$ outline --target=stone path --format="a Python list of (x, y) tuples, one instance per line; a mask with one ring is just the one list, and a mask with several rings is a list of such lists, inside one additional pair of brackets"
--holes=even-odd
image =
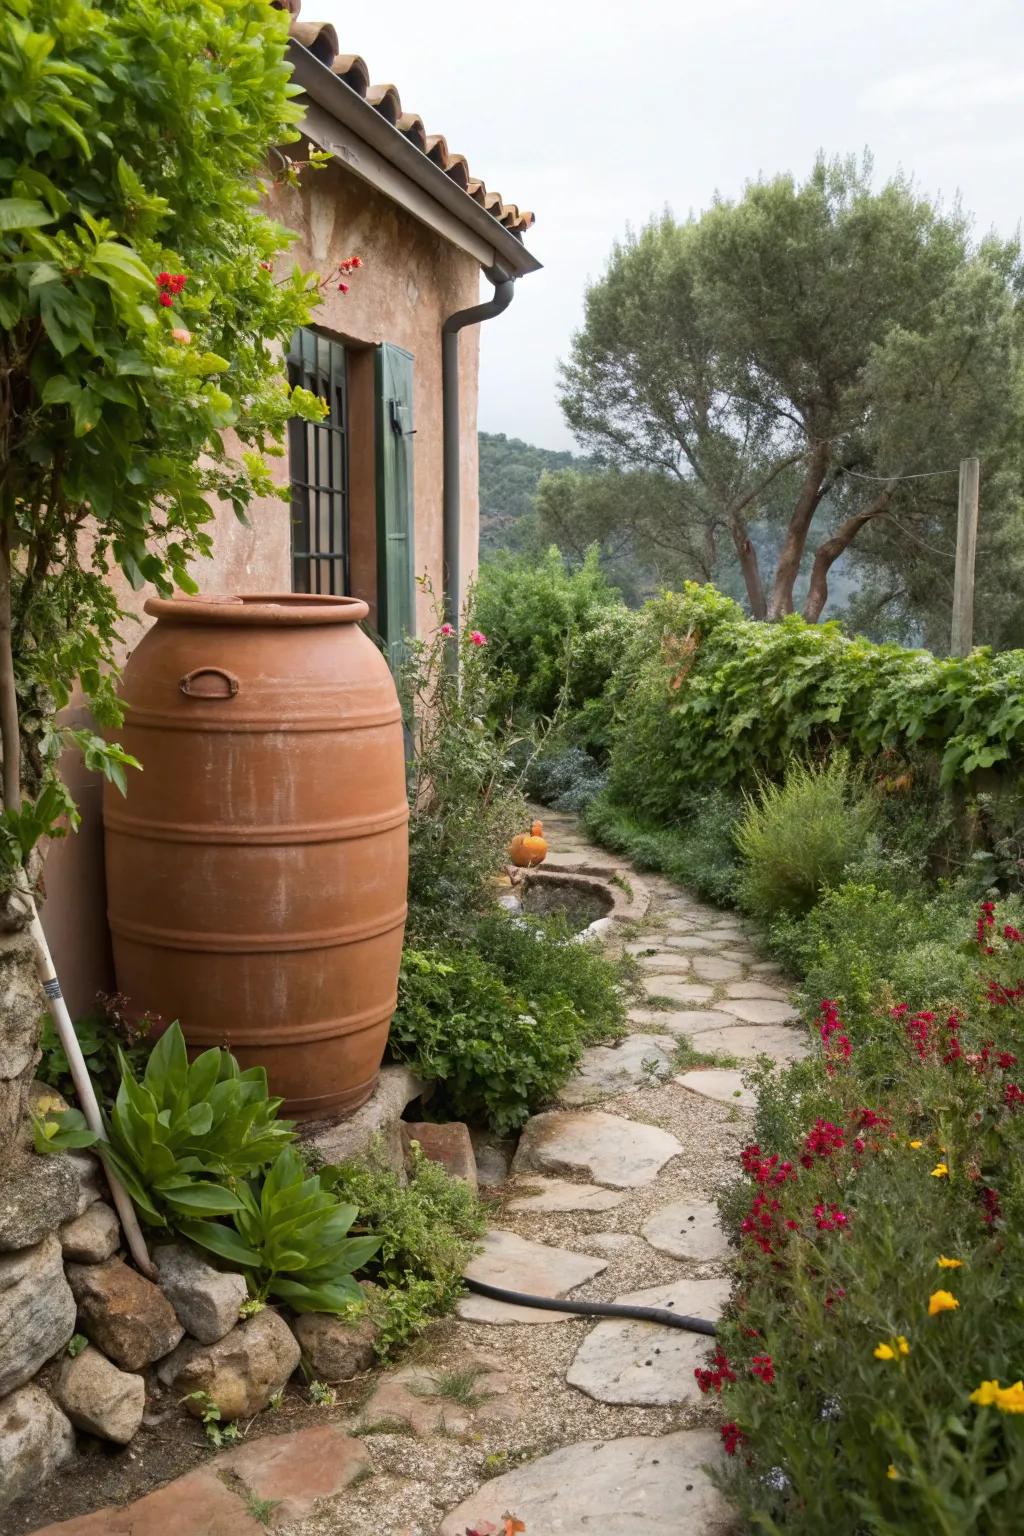
[[(338, 1405), (322, 1429), (259, 1436), (260, 1420), (246, 1444), (131, 1506), (48, 1528), (47, 1536), (102, 1536), (174, 1529), (176, 1536), (216, 1536), (267, 1529), (289, 1536), (447, 1536), (501, 1529), (506, 1511), (524, 1522), (529, 1536), (723, 1536), (734, 1529), (732, 1514), (704, 1470), (720, 1456), (716, 1402), (699, 1396), (693, 1374), (711, 1342), (704, 1336), (635, 1320), (595, 1320), (466, 1295), (455, 1316), (436, 1325), (395, 1368), (366, 1377), (362, 1400)], [(616, 873), (649, 899), (643, 925), (624, 930), (647, 996), (630, 1011), (631, 1032), (618, 1046), (592, 1048), (558, 1104), (527, 1122), (505, 1183), (486, 1182), (493, 1222), (470, 1276), (507, 1288), (544, 1295), (653, 1305), (715, 1320), (730, 1290), (729, 1246), (713, 1202), (749, 1137), (753, 1099), (741, 1071), (761, 1053), (786, 1062), (804, 1053), (807, 1042), (779, 970), (761, 957), (754, 928), (587, 844), (572, 818), (547, 811), (542, 816), (554, 866)]]

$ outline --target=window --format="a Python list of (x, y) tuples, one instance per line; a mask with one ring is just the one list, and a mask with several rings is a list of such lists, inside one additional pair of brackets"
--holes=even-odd
[(306, 327), (296, 332), (288, 358), (289, 383), (302, 386), (328, 401), (329, 413), (316, 424), (293, 418), (289, 424), (293, 590), (302, 593), (349, 594), (351, 581), (348, 476), (348, 413), (346, 352), (343, 345)]

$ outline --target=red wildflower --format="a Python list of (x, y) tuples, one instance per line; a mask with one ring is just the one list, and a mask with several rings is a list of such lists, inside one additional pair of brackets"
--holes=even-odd
[(820, 1004), (821, 1016), (819, 1030), (824, 1047), (826, 1072), (832, 1076), (838, 1063), (849, 1059), (852, 1053), (852, 1047), (849, 1038), (845, 1032), (839, 1015), (837, 1003), (827, 999)]
[(1008, 1052), (1001, 1052), (997, 1057), (997, 1064), (1000, 1069), (1004, 1070), (1008, 1070), (1017, 1064), (1018, 1059), (1016, 1055)]
[(834, 1202), (830, 1202), (827, 1207), (821, 1203), (815, 1206), (814, 1213), (817, 1229), (823, 1231), (837, 1230), (849, 1224), (849, 1216)]
[(823, 1159), (829, 1157), (833, 1152), (841, 1150), (845, 1147), (845, 1132), (841, 1127), (819, 1118), (812, 1129), (805, 1138), (804, 1151), (799, 1160), (805, 1168), (812, 1168), (816, 1158)]
[(770, 1385), (774, 1382), (775, 1370), (771, 1355), (759, 1355), (754, 1357), (751, 1366), (751, 1372), (766, 1384)]
[(988, 1225), (993, 1225), (997, 1220), (1001, 1219), (1002, 1213), (999, 1194), (997, 1190), (991, 1187), (984, 1187), (981, 1191), (981, 1200), (983, 1208), (983, 1222)]
[(712, 1390), (720, 1394), (724, 1382), (735, 1382), (737, 1378), (722, 1348), (716, 1348), (713, 1358), (712, 1365), (707, 1368), (697, 1367), (693, 1373), (702, 1394), (706, 1394)]
[(173, 299), (170, 293), (165, 291), (160, 293), (159, 298), (159, 304), (163, 307), (173, 307)]
[(1003, 926), (1002, 935), (1008, 941), (1018, 943), (1024, 941), (1024, 937), (1018, 929), (1009, 923)]
[(1007, 1106), (1012, 1108), (1024, 1104), (1024, 1091), (1016, 1083), (1010, 1083), (1005, 1087), (1004, 1097), (1004, 1101)]
[(731, 1456), (735, 1454), (737, 1449), (746, 1437), (736, 1422), (731, 1421), (720, 1426), (720, 1433), (726, 1454)]

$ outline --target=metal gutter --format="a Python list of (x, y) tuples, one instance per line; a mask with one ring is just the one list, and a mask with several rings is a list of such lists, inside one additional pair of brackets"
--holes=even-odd
[[(315, 58), (312, 53), (293, 39), (288, 44), (288, 57), (293, 69), (293, 80), (319, 108), (429, 196), (493, 252), (494, 259), (513, 279), (540, 270), (542, 265), (526, 248), (523, 243), (461, 188), (342, 79)], [(360, 168), (349, 148), (339, 156), (359, 174)]]
[[(442, 331), (443, 517), (443, 610), (445, 620), (458, 632), (460, 615), (461, 577), (461, 495), (459, 397), (459, 332), (467, 326), (479, 323), (498, 315), (508, 308), (514, 296), (515, 278), (500, 266), (495, 265), (485, 270), (485, 275), (495, 288), (491, 300), (454, 313), (445, 320)], [(448, 653), (453, 657), (457, 656), (457, 647), (451, 646)]]

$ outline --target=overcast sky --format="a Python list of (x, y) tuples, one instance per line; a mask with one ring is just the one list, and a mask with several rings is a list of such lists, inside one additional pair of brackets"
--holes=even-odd
[(613, 240), (667, 205), (680, 217), (706, 207), (716, 190), (733, 198), (749, 179), (786, 170), (805, 175), (819, 147), (829, 154), (872, 150), (879, 178), (901, 167), (929, 194), (961, 199), (981, 228), (1013, 233), (1024, 203), (1024, 9), (1019, 0), (670, 0), (523, 0), (499, 7), (468, 0), (384, 0), (356, 7), (339, 0), (303, 0), (303, 20), (333, 20), (343, 51), (363, 54), (374, 82), (394, 82), (404, 103), (468, 159), (473, 173), (538, 218), (526, 241), (545, 269), (520, 281), (511, 310), (483, 326), (480, 426), (551, 448), (574, 446), (557, 404), (556, 367), (581, 319), (585, 285), (600, 275)]

